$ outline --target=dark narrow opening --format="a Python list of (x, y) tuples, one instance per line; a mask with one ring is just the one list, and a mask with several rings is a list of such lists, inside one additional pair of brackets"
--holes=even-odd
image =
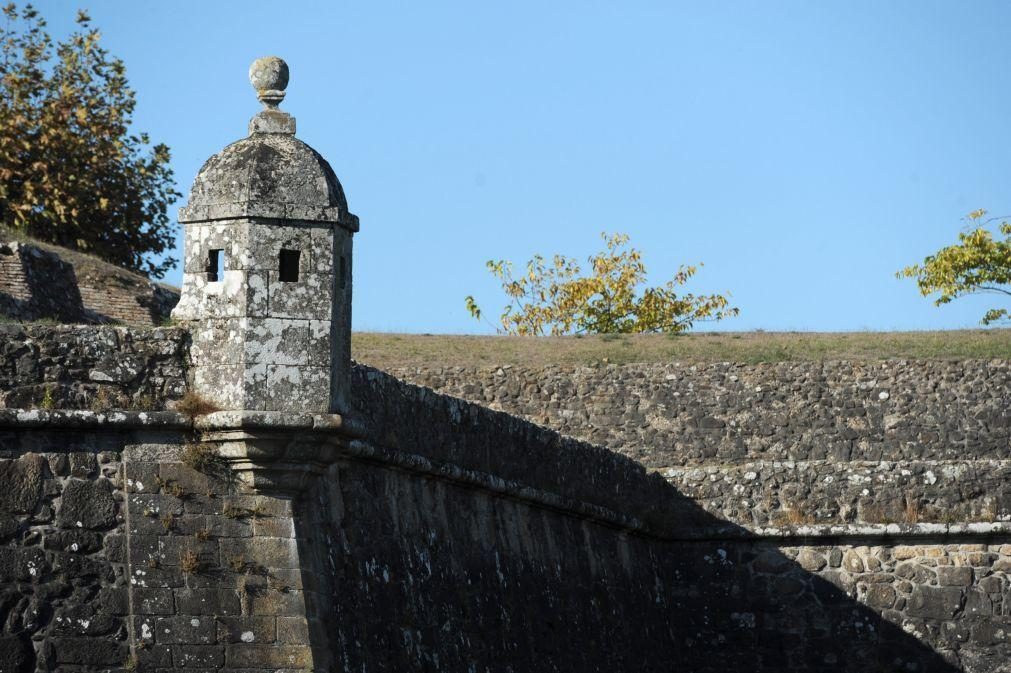
[(279, 280), (283, 282), (294, 282), (298, 281), (300, 251), (296, 250), (281, 249), (279, 257)]
[(341, 289), (345, 289), (347, 272), (346, 267), (346, 259), (345, 255), (340, 257), (339, 272), (339, 281)]
[(212, 249), (208, 251), (206, 270), (206, 277), (209, 282), (218, 282), (223, 271), (222, 264), (222, 249)]

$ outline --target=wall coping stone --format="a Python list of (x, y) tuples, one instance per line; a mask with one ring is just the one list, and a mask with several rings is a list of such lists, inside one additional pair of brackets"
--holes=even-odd
[(212, 431), (231, 430), (306, 430), (317, 432), (331, 432), (358, 437), (364, 434), (363, 424), (356, 419), (336, 414), (291, 414), (283, 412), (253, 411), (221, 411), (194, 418), (176, 411), (151, 411), (113, 410), (101, 412), (85, 410), (5, 409), (0, 409), (0, 428), (32, 428), (43, 427), (52, 429), (103, 428), (135, 428), (192, 429)]

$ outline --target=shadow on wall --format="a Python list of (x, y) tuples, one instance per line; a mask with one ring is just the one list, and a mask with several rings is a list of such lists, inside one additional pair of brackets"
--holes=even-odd
[[(606, 450), (568, 439), (518, 419), (402, 383), (373, 369), (357, 367), (353, 376), (356, 412), (367, 420), (374, 436), (351, 447), (355, 456), (335, 465), (303, 502), (302, 555), (328, 580), (315, 610), (327, 635), (313, 645), (318, 657), (334, 657), (341, 670), (540, 671), (960, 671), (959, 667), (834, 584), (843, 571), (825, 563), (819, 574), (807, 571), (772, 544), (738, 539), (745, 531), (706, 512), (662, 479), (630, 460)], [(915, 620), (924, 638), (940, 646), (964, 638), (967, 627), (954, 620), (965, 605), (957, 590), (940, 597), (936, 619)], [(966, 670), (993, 671), (1002, 666), (1000, 657), (978, 660)], [(963, 662), (988, 650), (962, 653)]]

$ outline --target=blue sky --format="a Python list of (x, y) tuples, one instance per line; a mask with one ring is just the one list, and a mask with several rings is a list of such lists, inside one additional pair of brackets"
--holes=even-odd
[(742, 314), (711, 329), (836, 330), (944, 329), (975, 326), (989, 302), (972, 297), (938, 309), (893, 273), (954, 240), (964, 214), (982, 206), (999, 215), (1011, 211), (1011, 39), (1011, 2), (947, 2), (527, 2), (489, 3), (97, 1), (83, 3), (37, 1), (55, 36), (66, 34), (77, 6), (88, 7), (110, 51), (124, 59), (139, 100), (135, 125), (171, 147), (177, 180), (184, 194), (205, 158), (246, 133), (247, 119), (259, 109), (245, 72), (254, 57), (275, 53), (290, 63), (291, 81), (283, 108), (297, 116), (299, 136), (322, 153), (335, 169), (362, 224), (355, 241), (354, 329), (414, 332), (488, 333), (492, 329), (465, 314), (463, 297), (473, 293), (491, 317), (505, 300), (483, 263), (491, 257), (523, 262), (536, 252), (585, 257), (600, 248), (599, 231), (625, 231), (645, 254), (652, 282), (661, 283), (682, 263), (706, 263), (690, 288), (696, 292), (729, 291)]

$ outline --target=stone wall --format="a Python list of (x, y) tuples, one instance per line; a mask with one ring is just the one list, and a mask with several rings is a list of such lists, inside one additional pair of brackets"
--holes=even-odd
[[(719, 459), (662, 460), (653, 466), (500, 412), (417, 387), (365, 366), (352, 368), (352, 418), (327, 430), (308, 417), (288, 415), (270, 436), (285, 436), (335, 451), (335, 462), (296, 494), (250, 490), (206, 452), (207, 422), (164, 411), (0, 410), (0, 508), (0, 671), (219, 670), (240, 673), (274, 670), (561, 671), (729, 671), (1003, 671), (1011, 657), (1011, 525), (1002, 514), (1008, 460), (998, 449), (1004, 410), (992, 402), (1007, 374), (1006, 363), (966, 363), (890, 363), (889, 397), (911, 414), (894, 427), (948, 427), (947, 416), (965, 423), (990, 449), (914, 459), (917, 437), (899, 441), (872, 420), (860, 440), (897, 452), (877, 460), (854, 460), (853, 455), (795, 456), (771, 448), (734, 459), (716, 443)], [(181, 393), (186, 339), (178, 329), (14, 327), (5, 332), (2, 388), (11, 408), (22, 398), (11, 393), (59, 379), (70, 405), (121, 354), (137, 356), (136, 373), (101, 382), (128, 391), (167, 385)], [(804, 418), (800, 398), (816, 395), (848, 410), (864, 395), (864, 418), (877, 419), (882, 390), (838, 379), (751, 403), (749, 414), (760, 419), (783, 407)], [(696, 377), (688, 405), (742, 428), (744, 418)], [(603, 370), (613, 381), (636, 381), (631, 371)], [(578, 393), (606, 405), (608, 389)], [(730, 374), (750, 382), (762, 366)], [(899, 383), (915, 380), (924, 392), (903, 390)], [(813, 382), (822, 365), (807, 365)], [(889, 496), (894, 509), (874, 508)]]
[(0, 493), (0, 666), (3, 673), (198, 670), (265, 671), (309, 669), (311, 661), (303, 582), (294, 530), (294, 509), (291, 499), (239, 493), (232, 481), (211, 470), (196, 471), (191, 422), (177, 414), (165, 412), (18, 412), (0, 411), (0, 470), (5, 488)]
[(997, 671), (1011, 656), (1005, 629), (1011, 598), (1011, 527), (999, 522), (952, 527), (918, 523), (841, 526), (786, 525), (757, 534), (704, 510), (657, 474), (620, 455), (556, 435), (515, 418), (399, 382), (375, 370), (357, 368), (353, 382), (358, 413), (367, 418), (370, 436), (352, 445), (357, 457), (341, 461), (312, 497), (325, 506), (316, 523), (334, 545), (326, 563), (334, 568), (331, 630), (344, 670), (483, 670), (506, 662), (518, 670), (669, 670), (673, 663), (689, 671), (801, 671), (820, 670)]
[(0, 243), (0, 316), (19, 321), (51, 320), (62, 323), (85, 324), (119, 323), (137, 325), (158, 325), (166, 321), (173, 306), (178, 302), (179, 294), (174, 289), (150, 281), (146, 278), (91, 257), (54, 246), (12, 240)]
[(392, 371), (401, 378), (538, 422), (569, 435), (608, 446), (663, 474), (685, 494), (716, 514), (754, 530), (784, 525), (819, 524), (955, 523), (962, 521), (1001, 521), (1011, 519), (1011, 486), (1006, 478), (1011, 441), (1011, 364), (1008, 360), (966, 361), (817, 362), (746, 365), (723, 363), (703, 365), (657, 364), (527, 370), (517, 367), (481, 369), (441, 368)]
[(63, 326), (0, 324), (0, 408), (48, 408), (105, 410), (110, 409), (162, 409), (166, 403), (181, 397), (186, 391), (186, 357), (189, 336), (179, 328), (142, 329), (121, 327)]
[(707, 463), (734, 464), (757, 460), (796, 461), (802, 460), (877, 461), (984, 458), (1005, 458), (1011, 439), (1011, 360), (963, 361), (801, 362), (769, 364), (649, 364), (591, 367), (553, 367), (531, 370), (515, 367), (477, 369), (443, 368), (394, 370), (390, 373), (405, 380), (532, 420), (566, 434), (615, 449), (654, 469)]

